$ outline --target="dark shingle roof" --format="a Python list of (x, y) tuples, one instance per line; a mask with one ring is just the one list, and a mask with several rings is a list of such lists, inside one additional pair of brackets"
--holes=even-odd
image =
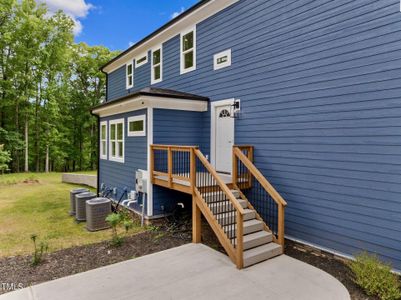
[(193, 94), (172, 90), (168, 89), (164, 89), (151, 87), (148, 87), (127, 95), (117, 99), (105, 102), (92, 108), (92, 111), (96, 109), (106, 107), (113, 104), (120, 103), (133, 98), (143, 96), (149, 96), (166, 98), (179, 99), (188, 100), (209, 101), (209, 98)]

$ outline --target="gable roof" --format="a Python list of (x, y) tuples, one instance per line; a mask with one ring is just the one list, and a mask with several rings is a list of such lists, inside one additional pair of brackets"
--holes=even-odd
[(106, 73), (110, 72), (124, 64), (125, 64), (128, 59), (132, 58), (140, 53), (133, 53), (137, 50), (140, 52), (148, 51), (156, 45), (149, 45), (144, 49), (139, 49), (144, 47), (156, 38), (161, 38), (157, 43), (159, 44), (178, 34), (183, 28), (195, 25), (205, 19), (240, 0), (201, 0), (190, 8), (155, 31), (124, 51), (101, 67), (101, 70)]

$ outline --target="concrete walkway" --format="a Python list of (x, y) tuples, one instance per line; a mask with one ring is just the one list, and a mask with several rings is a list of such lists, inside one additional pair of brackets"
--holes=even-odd
[(343, 285), (330, 275), (309, 265), (284, 255), (240, 271), (236, 269), (228, 257), (204, 245), (189, 244), (180, 247), (94, 270), (49, 282), (0, 296), (0, 300), (62, 300), (69, 299), (79, 300), (142, 299), (205, 299), (209, 300), (218, 299), (272, 299), (279, 300), (283, 299), (312, 300), (350, 300), (349, 293)]

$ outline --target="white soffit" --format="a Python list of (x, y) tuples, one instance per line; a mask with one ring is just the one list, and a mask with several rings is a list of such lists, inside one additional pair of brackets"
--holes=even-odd
[(168, 98), (160, 97), (142, 96), (138, 98), (130, 99), (103, 107), (98, 108), (93, 110), (92, 113), (101, 117), (105, 117), (137, 110), (148, 108), (154, 108), (165, 109), (178, 110), (189, 111), (206, 112), (208, 109), (208, 102), (206, 101)]

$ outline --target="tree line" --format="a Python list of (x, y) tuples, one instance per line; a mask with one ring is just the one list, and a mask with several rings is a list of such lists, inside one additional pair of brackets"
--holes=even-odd
[(84, 43), (75, 43), (73, 32), (74, 21), (61, 11), (51, 14), (45, 4), (38, 4), (33, 0), (0, 0), (0, 166), (13, 172), (30, 171), (73, 171), (95, 169), (97, 162), (97, 119), (90, 114), (90, 108), (100, 103), (105, 97), (105, 75), (98, 69), (117, 54), (102, 46), (89, 46)]

